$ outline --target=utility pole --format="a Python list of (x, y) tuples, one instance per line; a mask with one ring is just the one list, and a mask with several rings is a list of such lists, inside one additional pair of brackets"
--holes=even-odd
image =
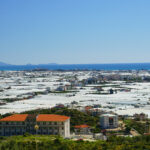
[[(34, 127), (36, 131), (36, 135), (37, 135), (39, 127), (36, 123), (36, 125)], [(35, 138), (36, 146), (36, 150), (38, 150), (38, 147), (36, 139)]]

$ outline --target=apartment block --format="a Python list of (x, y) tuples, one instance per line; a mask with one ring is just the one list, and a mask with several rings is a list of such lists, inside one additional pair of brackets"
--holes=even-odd
[(102, 129), (106, 129), (117, 128), (118, 126), (118, 116), (117, 115), (107, 114), (103, 114), (105, 115), (101, 115), (100, 118), (100, 125)]

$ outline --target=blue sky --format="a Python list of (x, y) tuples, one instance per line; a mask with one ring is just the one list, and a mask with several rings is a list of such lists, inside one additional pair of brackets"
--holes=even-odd
[(150, 0), (0, 0), (0, 61), (1, 61), (13, 64), (23, 64), (30, 63), (34, 64), (47, 63), (74, 64), (101, 63), (117, 63), (150, 62)]

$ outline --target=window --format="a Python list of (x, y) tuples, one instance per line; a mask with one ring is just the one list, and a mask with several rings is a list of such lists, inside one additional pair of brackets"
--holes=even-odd
[(57, 129), (56, 131), (55, 129), (55, 133), (58, 133)]
[(46, 122), (43, 122), (43, 125), (46, 125)]
[(109, 119), (109, 125), (113, 125), (114, 124), (114, 120), (111, 116)]
[(43, 125), (43, 122), (39, 122), (40, 125)]

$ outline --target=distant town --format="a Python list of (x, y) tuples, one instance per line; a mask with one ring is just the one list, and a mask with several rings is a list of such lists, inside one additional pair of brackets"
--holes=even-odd
[(1, 115), (0, 124), (0, 136), (24, 135), (26, 132), (35, 135), (59, 135), (65, 138), (77, 140), (81, 139), (90, 141), (101, 140), (107, 140), (108, 137), (114, 135), (127, 137), (125, 136), (133, 137), (150, 134), (150, 124), (149, 120), (150, 116), (150, 95), (149, 91), (150, 87), (150, 71), (145, 70), (135, 71), (57, 71), (35, 70), (31, 71), (0, 71), (0, 111)]

